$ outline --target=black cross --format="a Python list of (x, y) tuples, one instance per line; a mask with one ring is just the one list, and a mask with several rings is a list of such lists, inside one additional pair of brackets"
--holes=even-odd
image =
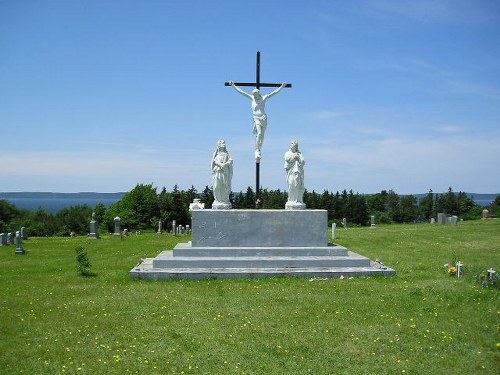
[[(260, 51), (257, 51), (256, 64), (256, 82), (233, 82), (234, 86), (250, 87), (254, 87), (259, 90), (261, 87), (279, 87), (283, 84), (277, 83), (260, 83)], [(259, 200), (260, 190), (260, 163), (256, 161), (256, 200)], [(290, 84), (286, 84), (285, 87), (290, 88), (293, 86)], [(231, 86), (229, 82), (225, 82), (225, 86)]]

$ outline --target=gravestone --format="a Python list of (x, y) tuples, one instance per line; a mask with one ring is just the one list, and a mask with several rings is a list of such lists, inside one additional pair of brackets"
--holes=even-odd
[(91, 239), (98, 239), (100, 238), (98, 228), (98, 223), (96, 219), (95, 218), (95, 213), (92, 213), (92, 219), (90, 223), (90, 232), (88, 236)]
[(28, 240), (28, 232), (26, 228), (25, 227), (21, 227), (21, 234), (22, 240)]
[(162, 235), (162, 223), (161, 218), (158, 223), (158, 226), (157, 235)]
[(12, 245), (14, 244), (14, 240), (12, 236), (12, 234), (13, 233), (9, 232), (7, 234), (7, 243), (8, 245)]
[(174, 235), (174, 237), (177, 233), (176, 221), (174, 219), (172, 222), (172, 235)]
[(437, 223), (442, 225), (447, 223), (447, 215), (444, 213), (438, 213)]
[(371, 215), (371, 227), (374, 228), (375, 226), (375, 216), (373, 215)]
[(196, 197), (193, 201), (193, 203), (190, 203), (189, 207), (189, 211), (204, 209), (205, 208), (205, 204), (200, 202), (202, 201)]
[(128, 229), (124, 229), (123, 231), (123, 235), (124, 237), (128, 237), (129, 235)]
[(336, 223), (332, 223), (332, 240), (335, 240), (337, 236), (336, 231)]
[(482, 212), (482, 219), (489, 219), (490, 217), (490, 213), (488, 209), (483, 209)]
[(121, 237), (121, 220), (118, 216), (114, 218), (114, 231), (113, 236), (117, 237)]
[(342, 225), (344, 229), (347, 229), (347, 222), (346, 218), (343, 218), (342, 221)]
[(25, 254), (25, 251), (23, 247), (22, 241), (22, 237), (20, 231), (16, 231), (16, 237), (17, 247), (15, 251), (15, 254)]
[(6, 233), (1, 233), (0, 236), (0, 246), (6, 246), (7, 244), (7, 237)]
[(435, 224), (436, 221), (435, 218), (431, 218), (430, 221), (431, 224)]

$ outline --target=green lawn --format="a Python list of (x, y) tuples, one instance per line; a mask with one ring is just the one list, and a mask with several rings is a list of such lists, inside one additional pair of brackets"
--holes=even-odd
[[(402, 374), (500, 374), (500, 289), (481, 287), (476, 276), (490, 267), (500, 268), (500, 220), (462, 222), (458, 226), (418, 225), (396, 225), (362, 228), (337, 229), (338, 237), (336, 242), (372, 259), (378, 258), (397, 271), (396, 276), (329, 280), (290, 278), (235, 280), (177, 281), (130, 281), (128, 273), (142, 258), (155, 256), (162, 250), (172, 248), (176, 242), (187, 242), (188, 237), (158, 236), (152, 233), (122, 239), (105, 236), (100, 240), (81, 238), (32, 238), (24, 242), (27, 255), (14, 255), (15, 246), (0, 247), (0, 374), (128, 374)], [(87, 251), (95, 277), (83, 277), (76, 274), (76, 246), (83, 246)], [(447, 275), (443, 265), (456, 259), (465, 263), (465, 275), (459, 279)]]

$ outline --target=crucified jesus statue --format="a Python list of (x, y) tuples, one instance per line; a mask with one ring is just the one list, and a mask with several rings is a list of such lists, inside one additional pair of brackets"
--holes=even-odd
[(229, 81), (229, 85), (241, 94), (251, 100), (253, 115), (253, 123), (254, 121), (253, 132), (256, 138), (255, 147), (255, 158), (258, 163), (261, 158), (261, 150), (264, 139), (266, 127), (267, 127), (267, 116), (265, 112), (265, 106), (266, 100), (273, 96), (282, 90), (288, 84), (284, 83), (275, 90), (268, 94), (264, 95), (261, 94), (259, 89), (254, 89), (251, 95), (238, 87), (233, 81)]

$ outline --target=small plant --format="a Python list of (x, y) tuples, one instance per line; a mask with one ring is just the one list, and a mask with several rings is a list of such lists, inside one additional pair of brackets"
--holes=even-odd
[(85, 250), (82, 246), (79, 246), (75, 248), (77, 264), (77, 269), (81, 276), (95, 276), (95, 274), (90, 271), (91, 264), (88, 258), (87, 252)]

